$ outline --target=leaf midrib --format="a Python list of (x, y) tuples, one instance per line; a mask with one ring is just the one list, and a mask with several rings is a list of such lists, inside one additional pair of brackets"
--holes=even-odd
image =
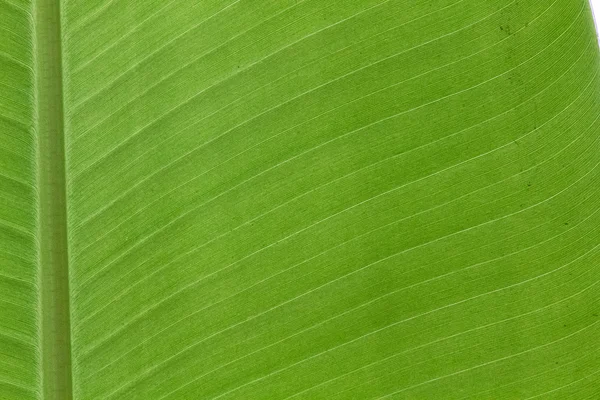
[(45, 399), (72, 400), (71, 356), (68, 275), (68, 255), (66, 205), (66, 189), (62, 71), (60, 13), (60, 0), (34, 0), (33, 7), (35, 73), (36, 87), (36, 128), (38, 139), (37, 158), (39, 201), (39, 265), (40, 311), (41, 327), (40, 338), (42, 394)]

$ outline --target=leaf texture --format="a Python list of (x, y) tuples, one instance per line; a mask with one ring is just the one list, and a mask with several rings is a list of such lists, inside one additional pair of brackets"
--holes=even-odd
[(37, 236), (37, 187), (36, 170), (37, 143), (34, 124), (35, 114), (34, 86), (33, 29), (30, 1), (0, 1), (0, 399), (38, 399), (41, 387), (39, 342), (40, 336), (38, 312), (39, 298)]
[[(600, 300), (600, 63), (596, 33), (587, 0), (202, 0), (62, 0), (60, 25), (64, 134), (72, 392), (74, 399), (597, 399), (600, 395)], [(1, 122), (1, 175), (0, 239), (3, 307), (0, 330), (0, 389), (10, 398), (36, 397), (40, 386), (38, 304), (37, 230), (35, 108), (32, 75), (31, 5), (1, 0), (5, 40), (1, 40), (2, 83)]]

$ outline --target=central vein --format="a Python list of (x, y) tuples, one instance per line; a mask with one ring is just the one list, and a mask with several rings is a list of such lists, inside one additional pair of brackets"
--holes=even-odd
[(65, 152), (64, 145), (62, 76), (60, 22), (60, 0), (33, 0), (35, 35), (36, 83), (38, 150), (39, 224), (41, 311), (41, 337), (42, 375), (44, 399), (53, 400), (67, 400), (72, 399), (68, 273), (66, 206)]

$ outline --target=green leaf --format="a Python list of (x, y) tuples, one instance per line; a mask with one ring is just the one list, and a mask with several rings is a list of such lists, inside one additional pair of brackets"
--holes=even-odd
[(0, 0), (0, 399), (577, 399), (600, 399), (600, 300), (600, 57), (588, 0), (118, 0)]

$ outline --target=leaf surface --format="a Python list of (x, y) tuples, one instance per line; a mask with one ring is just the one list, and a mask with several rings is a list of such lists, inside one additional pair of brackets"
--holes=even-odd
[(40, 361), (38, 305), (39, 299), (37, 235), (37, 194), (36, 165), (37, 143), (34, 125), (35, 112), (34, 89), (33, 31), (29, 1), (3, 1), (0, 5), (0, 399), (36, 399), (40, 393)]
[[(56, 383), (76, 399), (592, 399), (600, 395), (599, 313), (600, 247), (600, 87), (598, 42), (587, 0), (414, 0), (352, 0), (60, 1), (60, 41), (53, 62), (35, 64), (43, 40), (36, 5), (5, 3), (0, 24), (7, 24), (0, 50), (2, 69), (1, 124), (1, 173), (0, 239), (3, 307), (0, 325), (0, 393), (2, 398), (36, 397), (57, 371), (43, 360), (71, 362)], [(48, 162), (50, 175), (40, 172), (40, 161), (51, 147), (57, 163)], [(57, 295), (44, 296), (48, 268), (52, 271)], [(57, 138), (44, 142), (44, 129), (55, 132)], [(50, 334), (52, 325), (66, 330), (64, 335)], [(48, 265), (42, 257), (63, 251)], [(49, 346), (65, 350), (47, 358)], [(55, 80), (61, 85), (44, 88), (39, 85)], [(68, 272), (68, 288), (60, 277)]]

